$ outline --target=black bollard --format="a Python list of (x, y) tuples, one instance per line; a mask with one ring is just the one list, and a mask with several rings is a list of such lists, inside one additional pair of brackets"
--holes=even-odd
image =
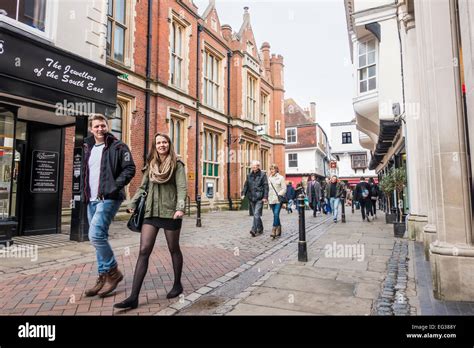
[(298, 261), (302, 262), (306, 262), (308, 261), (307, 254), (307, 248), (305, 234), (305, 210), (304, 195), (300, 194), (297, 199), (299, 211), (299, 232), (298, 255)]
[(201, 195), (197, 195), (196, 204), (197, 202), (197, 216), (196, 227), (201, 227)]
[(346, 222), (345, 213), (345, 195), (341, 198), (342, 202), (341, 218), (341, 222), (344, 223)]

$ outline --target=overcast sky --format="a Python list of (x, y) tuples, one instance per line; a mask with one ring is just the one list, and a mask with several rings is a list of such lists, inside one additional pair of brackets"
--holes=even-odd
[[(297, 1), (279, 0), (217, 0), (216, 5), (221, 24), (228, 24), (232, 26), (233, 31), (238, 31), (242, 23), (244, 7), (248, 6), (257, 46), (260, 48), (262, 43), (266, 41), (270, 43), (272, 53), (284, 55), (285, 73), (285, 98), (292, 98), (302, 107), (308, 107), (311, 100), (316, 102), (318, 121), (330, 137), (329, 123), (334, 122), (350, 121), (354, 116), (352, 105), (352, 74), (343, 0), (301, 0)], [(193, 0), (199, 8), (199, 14), (203, 13), (209, 2), (208, 0)]]

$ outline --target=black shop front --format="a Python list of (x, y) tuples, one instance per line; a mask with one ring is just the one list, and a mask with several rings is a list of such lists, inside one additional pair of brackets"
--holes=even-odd
[[(56, 47), (50, 43), (0, 22), (0, 243), (5, 244), (10, 243), (13, 236), (36, 235), (56, 233), (61, 232), (61, 216), (65, 158), (74, 157), (73, 178), (65, 178), (67, 183), (72, 180), (73, 189), (72, 206), (79, 205), (82, 186), (80, 171), (82, 158), (81, 146), (83, 139), (87, 134), (87, 116), (91, 113), (100, 113), (110, 116), (115, 112), (117, 89), (117, 72), (106, 67)], [(65, 128), (72, 125), (76, 126), (74, 151), (65, 152)]]

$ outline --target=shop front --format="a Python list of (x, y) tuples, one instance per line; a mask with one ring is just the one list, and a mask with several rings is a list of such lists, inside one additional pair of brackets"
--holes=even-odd
[[(45, 41), (36, 38), (4, 23), (0, 22), (0, 243), (10, 243), (13, 236), (59, 233), (61, 229), (61, 206), (64, 175), (64, 159), (74, 154), (65, 152), (65, 127), (76, 125), (75, 144), (78, 148), (73, 151), (80, 155), (80, 147), (83, 137), (87, 135), (87, 116), (91, 113), (113, 114), (116, 106), (117, 84), (117, 73), (106, 67), (55, 47)], [(78, 198), (81, 186), (79, 181), (73, 199)], [(73, 182), (80, 179), (80, 172), (75, 171), (76, 178)]]

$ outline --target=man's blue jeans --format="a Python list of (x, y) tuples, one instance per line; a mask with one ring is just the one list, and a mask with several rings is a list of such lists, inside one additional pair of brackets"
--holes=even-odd
[(330, 204), (333, 215), (333, 219), (336, 220), (337, 220), (339, 207), (340, 202), (340, 198), (332, 197), (330, 199)]
[(118, 211), (122, 202), (123, 201), (118, 200), (91, 201), (87, 206), (87, 210), (89, 225), (89, 231), (88, 235), (90, 241), (96, 250), (98, 269), (99, 274), (107, 273), (109, 270), (117, 265), (112, 249), (108, 241), (108, 233), (109, 227), (114, 217)]
[(252, 231), (255, 232), (259, 231), (263, 231), (263, 224), (261, 219), (263, 208), (263, 202), (264, 201), (260, 200), (255, 202), (250, 201), (250, 204), (252, 208), (253, 212), (253, 222)]
[(276, 227), (281, 225), (280, 218), (281, 204), (279, 203), (275, 204), (270, 204), (270, 207), (273, 213), (273, 227)]

